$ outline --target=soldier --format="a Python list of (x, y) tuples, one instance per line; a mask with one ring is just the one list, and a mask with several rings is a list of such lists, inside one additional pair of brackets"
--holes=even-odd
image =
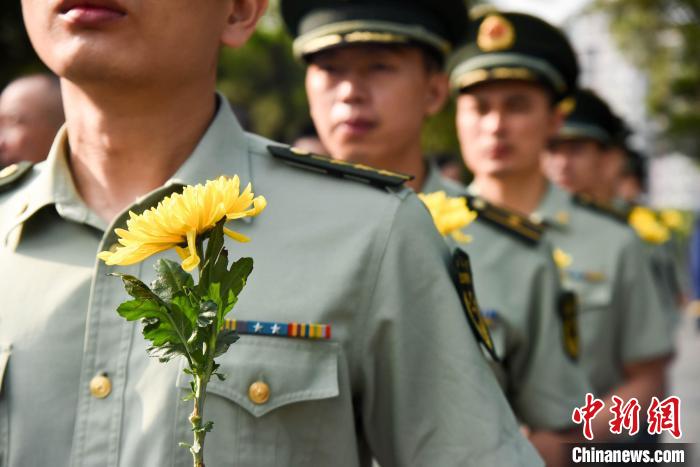
[(575, 93), (575, 109), (567, 116), (561, 128), (543, 157), (543, 165), (545, 173), (551, 181), (569, 192), (586, 197), (601, 211), (608, 214), (610, 218), (631, 226), (643, 241), (648, 254), (663, 307), (672, 323), (677, 322), (682, 299), (682, 291), (671, 241), (671, 232), (658, 218), (657, 214), (649, 208), (629, 203), (616, 196), (628, 157), (626, 139), (630, 132), (622, 119), (615, 115), (607, 103), (593, 91), (583, 89)]
[(0, 95), (0, 169), (21, 161), (39, 162), (45, 158), (53, 140), (54, 135), (64, 120), (58, 79), (54, 76), (47, 74), (38, 74), (21, 77), (8, 84)]
[(189, 404), (181, 401), (189, 382), (178, 360), (163, 364), (147, 357), (140, 326), (125, 322), (114, 310), (127, 296), (111, 272), (133, 273), (150, 282), (154, 258), (133, 266), (113, 267), (94, 260), (97, 253), (111, 248), (130, 211), (141, 212), (175, 190), (226, 174), (238, 174), (244, 184), (250, 181), (269, 202), (265, 215), (237, 227), (254, 240), (244, 247), (229, 245), (230, 251), (255, 258), (255, 270), (236, 306), (236, 319), (251, 321), (321, 323), (332, 326), (331, 340), (307, 340), (269, 336), (275, 332), (262, 323), (218, 360), (229, 379), (210, 383), (206, 412), (216, 425), (206, 445), (206, 465), (289, 466), (327, 465), (344, 466), (367, 465), (372, 454), (385, 465), (539, 465), (536, 453), (524, 439), (463, 316), (463, 309), (450, 274), (449, 253), (418, 199), (402, 186), (403, 177), (369, 169), (341, 166), (321, 158), (308, 158), (242, 130), (225, 99), (215, 93), (216, 62), (221, 44), (238, 48), (246, 42), (268, 3), (264, 0), (214, 1), (193, 5), (189, 0), (72, 2), (22, 1), (28, 32), (41, 59), (60, 76), (67, 123), (59, 132), (46, 162), (35, 167), (17, 166), (1, 180), (0, 217), (0, 464), (30, 466), (154, 466), (191, 465), (188, 452), (176, 444), (189, 438)]
[[(663, 393), (664, 371), (672, 351), (671, 339), (641, 246), (631, 230), (609, 218), (583, 199), (571, 196), (549, 184), (540, 169), (540, 158), (550, 139), (557, 133), (576, 82), (578, 69), (575, 55), (568, 41), (560, 31), (542, 20), (526, 14), (490, 12), (475, 19), (470, 29), (473, 42), (455, 53), (450, 77), (453, 88), (458, 93), (456, 118), (463, 158), (476, 177), (470, 189), (494, 204), (514, 210), (544, 223), (547, 236), (558, 249), (564, 284), (579, 295), (580, 307), (581, 362), (590, 378), (597, 397), (617, 395), (624, 400), (635, 397), (644, 402)], [(598, 437), (609, 431), (607, 416), (600, 414), (594, 421)]]
[[(423, 160), (420, 135), (426, 117), (440, 110), (447, 96), (447, 82), (443, 67), (447, 51), (458, 42), (465, 30), (466, 14), (461, 0), (434, 2), (431, 8), (419, 1), (405, 2), (398, 17), (392, 2), (282, 2), (282, 13), (289, 29), (295, 35), (294, 52), (307, 63), (306, 88), (312, 117), (324, 144), (337, 160), (374, 165), (385, 170), (401, 170), (417, 175), (410, 185), (417, 191), (447, 191), (454, 196), (465, 196), (465, 188), (441, 178), (436, 168)], [(520, 421), (535, 431), (559, 431), (572, 427), (571, 411), (585, 396), (587, 385), (585, 376), (576, 363), (575, 316), (562, 320), (558, 312), (571, 304), (560, 289), (557, 271), (549, 245), (541, 239), (541, 229), (519, 216), (490, 208), (480, 201), (471, 199), (472, 207), (480, 212), (476, 223), (464, 231), (474, 239), (467, 247), (475, 276), (476, 295), (481, 306), (488, 312), (495, 350), (503, 362), (494, 366), (511, 405)], [(425, 34), (421, 21), (429, 21), (442, 26), (435, 34)], [(516, 218), (524, 223), (517, 227), (508, 221)], [(346, 16), (351, 9), (356, 16), (351, 23)], [(565, 328), (572, 330), (565, 337)]]
[(546, 175), (553, 183), (570, 192), (588, 196), (600, 203), (610, 203), (614, 195), (617, 180), (623, 170), (616, 170), (620, 151), (616, 149), (618, 145), (616, 140), (621, 129), (621, 121), (601, 98), (591, 90), (582, 89), (576, 91), (574, 98), (575, 106), (572, 112), (567, 115), (564, 123), (543, 158), (543, 168)]

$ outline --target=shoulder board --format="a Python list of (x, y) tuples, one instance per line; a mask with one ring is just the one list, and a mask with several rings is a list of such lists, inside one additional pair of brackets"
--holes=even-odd
[(467, 195), (466, 199), (469, 208), (477, 212), (477, 221), (482, 220), (512, 235), (521, 240), (531, 244), (536, 244), (541, 240), (544, 230), (542, 225), (536, 223), (524, 216), (508, 209), (491, 204), (479, 197)]
[(588, 196), (582, 195), (574, 195), (573, 199), (576, 204), (584, 207), (622, 223), (627, 224), (629, 215), (629, 211), (619, 208), (607, 203), (602, 203), (594, 200)]
[(396, 173), (346, 161), (336, 160), (328, 157), (315, 154), (294, 147), (270, 145), (268, 149), (273, 156), (294, 165), (328, 174), (334, 176), (364, 182), (379, 187), (398, 187), (413, 179), (413, 176)]
[(0, 192), (8, 191), (20, 181), (28, 174), (29, 174), (34, 164), (30, 162), (22, 161), (8, 166), (0, 170)]

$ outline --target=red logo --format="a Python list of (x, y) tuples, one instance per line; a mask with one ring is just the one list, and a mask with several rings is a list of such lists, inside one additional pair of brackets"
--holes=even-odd
[(584, 423), (583, 433), (587, 440), (593, 440), (594, 437), (592, 431), (591, 423), (593, 419), (604, 407), (604, 401), (597, 399), (590, 393), (586, 393), (586, 404), (582, 407), (575, 408), (572, 415), (572, 420), (577, 424)]
[[(647, 412), (648, 425), (647, 430), (650, 435), (658, 435), (666, 431), (679, 440), (682, 435), (680, 420), (681, 399), (676, 396), (671, 396), (661, 401), (656, 397), (652, 397)], [(609, 422), (610, 432), (614, 434), (622, 434), (625, 429), (630, 437), (639, 433), (639, 418), (641, 406), (637, 398), (632, 398), (626, 402), (618, 396), (612, 395), (613, 404), (610, 408), (610, 412), (613, 416)], [(586, 402), (584, 406), (575, 408), (572, 414), (572, 420), (577, 424), (583, 424), (583, 434), (586, 439), (593, 440), (592, 419), (605, 408), (605, 403), (588, 392), (586, 396)]]
[(680, 426), (680, 410), (681, 402), (679, 398), (675, 396), (671, 396), (660, 402), (657, 397), (653, 397), (650, 405), (647, 411), (648, 423), (648, 430), (649, 434), (660, 434), (667, 430), (674, 438), (679, 439), (682, 434)]
[(639, 414), (641, 407), (637, 399), (633, 398), (623, 405), (623, 400), (617, 396), (612, 396), (613, 404), (609, 411), (615, 416), (609, 423), (611, 433), (616, 434), (621, 434), (623, 429), (627, 430), (629, 435), (632, 436), (636, 435), (639, 431)]

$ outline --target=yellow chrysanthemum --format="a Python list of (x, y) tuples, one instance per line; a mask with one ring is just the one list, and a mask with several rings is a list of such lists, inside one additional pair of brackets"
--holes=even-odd
[(629, 223), (636, 231), (641, 238), (646, 241), (653, 244), (662, 244), (669, 240), (670, 236), (670, 230), (658, 220), (654, 212), (650, 209), (639, 206), (633, 209), (629, 216)]
[(451, 235), (453, 239), (461, 243), (467, 243), (471, 241), (471, 237), (462, 233), (461, 229), (465, 227), (475, 220), (477, 216), (476, 212), (470, 210), (467, 206), (465, 197), (448, 197), (444, 191), (439, 191), (434, 193), (426, 194), (422, 193), (418, 195), (421, 200), (427, 207), (439, 232), (444, 236)]
[[(174, 247), (182, 259), (182, 268), (188, 272), (197, 267), (200, 261), (196, 248), (196, 237), (210, 230), (222, 219), (231, 220), (256, 216), (266, 208), (266, 200), (263, 196), (254, 197), (250, 183), (241, 194), (238, 175), (231, 178), (223, 176), (204, 185), (186, 186), (183, 191), (164, 198), (157, 206), (146, 211), (139, 215), (129, 212), (130, 218), (127, 222), (127, 229), (115, 229), (120, 245), (115, 251), (104, 251), (98, 254), (98, 258), (110, 265), (128, 265), (137, 263), (157, 253)], [(250, 241), (247, 237), (224, 227), (224, 233), (236, 241), (243, 242)], [(186, 244), (185, 248), (180, 246)]]
[(663, 209), (659, 214), (662, 223), (672, 231), (681, 233), (685, 233), (687, 229), (687, 222), (683, 212), (673, 209)]
[(555, 248), (553, 252), (553, 258), (555, 263), (560, 270), (563, 270), (567, 268), (571, 265), (573, 261), (572, 257), (560, 248)]

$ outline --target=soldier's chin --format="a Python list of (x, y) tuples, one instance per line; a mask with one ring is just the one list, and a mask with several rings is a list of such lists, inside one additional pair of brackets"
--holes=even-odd
[(43, 61), (56, 75), (77, 85), (84, 86), (117, 86), (121, 83), (127, 85), (134, 86), (144, 82), (145, 73), (135, 73), (133, 60), (131, 64), (126, 60), (119, 61), (113, 54), (107, 54), (96, 49), (67, 51)]

